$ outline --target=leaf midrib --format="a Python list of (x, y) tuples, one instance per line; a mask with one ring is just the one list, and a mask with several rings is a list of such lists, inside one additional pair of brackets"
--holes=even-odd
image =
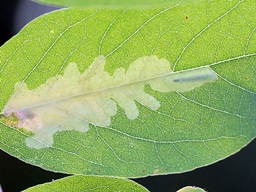
[[(170, 72), (158, 75), (152, 76), (148, 78), (137, 80), (129, 83), (125, 83), (114, 86), (104, 88), (95, 90), (90, 90), (90, 91), (72, 95), (60, 98), (61, 99), (56, 99), (45, 102), (40, 103), (35, 105), (31, 105), (25, 108), (13, 109), (9, 111), (5, 111), (4, 109), (1, 113), (2, 114), (5, 112), (11, 112), (11, 113), (17, 110), (21, 110), (30, 109), (47, 105), (49, 105), (73, 99), (78, 97), (82, 97), (88, 95), (97, 93), (101, 93), (107, 91), (118, 89), (122, 88), (123, 87), (141, 83), (143, 83), (146, 85), (148, 81), (151, 81), (157, 79), (164, 78), (170, 75), (174, 75), (182, 72), (186, 72), (199, 69), (209, 67), (207, 66), (202, 66), (194, 68), (178, 71), (174, 72), (170, 71)], [(14, 94), (12, 98), (16, 97), (14, 96), (19, 92), (19, 88)], [(11, 100), (8, 102), (11, 103)], [(18, 86), (21, 87), (22, 85)], [(176, 92), (175, 90), (172, 91)]]

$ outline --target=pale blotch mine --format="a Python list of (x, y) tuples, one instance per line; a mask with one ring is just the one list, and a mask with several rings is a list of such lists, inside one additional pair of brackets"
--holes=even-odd
[(144, 91), (146, 83), (154, 90), (160, 92), (187, 92), (208, 82), (213, 82), (217, 80), (216, 74), (208, 67), (206, 67), (174, 73), (170, 69), (170, 63), (165, 59), (160, 59), (153, 55), (140, 58), (131, 63), (127, 71), (121, 67), (115, 70), (112, 77), (104, 70), (106, 59), (102, 56), (96, 57), (92, 64), (82, 73), (78, 72), (77, 64), (73, 62), (66, 67), (63, 75), (58, 75), (47, 80), (46, 83), (33, 90), (29, 90), (26, 84), (16, 83), (15, 88), (15, 92), (2, 113), (7, 117), (13, 113), (19, 118), (18, 128), (23, 128), (34, 133), (35, 136), (26, 138), (26, 143), (28, 147), (39, 149), (53, 146), (53, 134), (59, 131), (70, 130), (74, 130), (82, 132), (87, 132), (90, 124), (97, 126), (105, 127), (111, 125), (111, 117), (117, 114), (117, 104), (123, 109), (126, 115), (130, 120), (134, 120), (139, 116), (138, 103), (139, 103), (152, 110), (157, 110), (160, 106), (160, 102)]

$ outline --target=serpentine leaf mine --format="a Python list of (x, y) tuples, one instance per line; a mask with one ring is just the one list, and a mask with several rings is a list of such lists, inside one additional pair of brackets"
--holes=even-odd
[(51, 78), (34, 90), (28, 90), (26, 83), (19, 82), (15, 84), (15, 90), (9, 101), (2, 112), (5, 117), (14, 114), (19, 119), (17, 127), (26, 129), (34, 134), (26, 139), (26, 143), (28, 147), (39, 149), (53, 146), (53, 134), (59, 131), (70, 130), (74, 130), (82, 132), (87, 132), (90, 124), (97, 126), (105, 127), (111, 125), (111, 117), (117, 114), (117, 104), (123, 109), (127, 117), (131, 120), (136, 119), (139, 115), (139, 111), (136, 105), (143, 105), (152, 110), (158, 110), (161, 104), (153, 96), (148, 94), (144, 90), (146, 84), (150, 86), (152, 90), (160, 92), (187, 92), (208, 82), (213, 82), (217, 80), (217, 75), (212, 71), (210, 67), (205, 67), (177, 72), (170, 71), (170, 63), (165, 59), (159, 59), (156, 55), (142, 57), (132, 62), (127, 70), (121, 67), (116, 69), (112, 76), (103, 69), (106, 62), (105, 57), (101, 56), (96, 57), (91, 65), (82, 73), (78, 72), (77, 64), (73, 62), (68, 64), (64, 71), (64, 75), (59, 75)]

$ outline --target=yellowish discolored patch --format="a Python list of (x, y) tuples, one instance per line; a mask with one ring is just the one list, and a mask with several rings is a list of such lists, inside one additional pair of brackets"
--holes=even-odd
[(140, 58), (131, 63), (127, 71), (121, 67), (115, 70), (112, 77), (104, 70), (106, 59), (102, 56), (96, 57), (88, 69), (81, 73), (77, 70), (77, 64), (73, 62), (66, 67), (63, 75), (59, 75), (51, 78), (34, 90), (29, 90), (26, 84), (18, 82), (15, 86), (15, 93), (10, 99), (3, 111), (2, 114), (6, 116), (13, 114), (18, 118), (17, 128), (24, 128), (34, 133), (35, 135), (26, 139), (27, 146), (38, 149), (53, 146), (53, 133), (65, 130), (74, 130), (82, 132), (87, 132), (89, 128), (89, 124), (105, 127), (111, 125), (111, 117), (117, 114), (117, 104), (123, 109), (126, 115), (130, 120), (134, 120), (139, 116), (138, 103), (152, 110), (158, 110), (161, 104), (155, 98), (144, 91), (145, 84), (149, 85), (154, 90), (160, 92), (184, 92), (189, 91), (208, 82), (213, 82), (217, 80), (216, 74), (208, 67), (206, 67), (178, 72), (172, 72), (170, 69), (170, 63), (165, 59), (161, 59), (153, 55)]

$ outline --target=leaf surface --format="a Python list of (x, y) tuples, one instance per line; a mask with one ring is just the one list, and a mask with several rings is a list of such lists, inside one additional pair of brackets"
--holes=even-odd
[(185, 187), (177, 191), (178, 192), (204, 192), (206, 191), (198, 187), (186, 186), (188, 187)]
[(189, 0), (128, 0), (107, 0), (109, 1), (103, 0), (35, 0), (35, 1), (43, 3), (52, 5), (65, 6), (87, 7), (107, 8), (146, 8), (167, 5), (171, 5), (175, 3), (178, 3), (187, 1)]
[(119, 178), (104, 177), (94, 176), (83, 176), (79, 175), (81, 176), (72, 176), (61, 179), (47, 183), (35, 186), (25, 190), (22, 192), (36, 192), (40, 191), (49, 192), (55, 191), (56, 192), (60, 192), (64, 191), (75, 192), (83, 191), (84, 192), (88, 191), (92, 192), (103, 191), (109, 192), (118, 191), (130, 191), (141, 192), (145, 192), (149, 191), (142, 186), (130, 180)]
[[(238, 151), (255, 137), (256, 129), (256, 66), (255, 1), (212, 2), (204, 1), (199, 3), (181, 4), (164, 9), (138, 10), (95, 10), (69, 9), (52, 12), (37, 19), (29, 24), (16, 36), (0, 48), (0, 106), (2, 113), (0, 121), (1, 149), (27, 162), (50, 170), (69, 173), (137, 177), (149, 175), (183, 172), (218, 161)], [(22, 124), (24, 129), (18, 128), (21, 122), (32, 123), (23, 120), (17, 113), (17, 107), (12, 116), (6, 112), (6, 106), (12, 106), (11, 97), (16, 98), (23, 86), (27, 86), (27, 90), (42, 90), (49, 80), (58, 79), (64, 76), (70, 63), (76, 63), (77, 75), (68, 75), (66, 79), (71, 81), (68, 76), (76, 78), (92, 66), (93, 61), (101, 55), (107, 60), (102, 70), (109, 79), (115, 78), (116, 70), (124, 72), (115, 79), (121, 82), (110, 80), (103, 82), (120, 83), (136, 84), (133, 94), (129, 94), (132, 88), (117, 90), (127, 97), (130, 103), (117, 101), (119, 97), (106, 97), (111, 100), (105, 107), (110, 115), (108, 124), (97, 124), (98, 120), (87, 119), (87, 130), (83, 129), (84, 121), (75, 124), (75, 128), (59, 130), (53, 133), (53, 143), (47, 143), (36, 133), (28, 129), (28, 124)], [(173, 81), (165, 81), (169, 91), (165, 91), (159, 81), (159, 74), (152, 74), (160, 63), (157, 59), (150, 68), (148, 76), (144, 76), (145, 68), (132, 68), (132, 63), (142, 64), (138, 60), (145, 57), (150, 58), (155, 56), (170, 66), (160, 74), (161, 80), (164, 75)], [(202, 68), (211, 70), (218, 77), (212, 82), (205, 71), (197, 73)], [(77, 118), (72, 110), (67, 117), (71, 127)], [(134, 96), (141, 90), (152, 102)], [(27, 142), (28, 138), (47, 147), (34, 147)], [(92, 90), (98, 90), (100, 84), (94, 79), (90, 85)], [(173, 86), (182, 81), (181, 89), (190, 84), (185, 90), (178, 90)], [(18, 105), (32, 100), (24, 94), (23, 101), (19, 100)], [(98, 72), (99, 62), (88, 77), (93, 78), (93, 72)], [(186, 72), (174, 79), (172, 73), (179, 74)], [(125, 78), (130, 69), (132, 74), (130, 78)], [(53, 96), (63, 100), (65, 95)], [(131, 105), (135, 110), (127, 114)], [(30, 113), (21, 113), (27, 117), (32, 117)], [(142, 80), (143, 84), (139, 90), (137, 86)], [(73, 83), (65, 87), (69, 88), (76, 85)], [(91, 109), (90, 113), (100, 115)], [(192, 76), (187, 71), (196, 72)], [(133, 82), (128, 80), (136, 76)], [(195, 81), (201, 86), (194, 86)], [(18, 82), (18, 89), (13, 88)], [(115, 112), (110, 112), (111, 105)], [(82, 113), (78, 107), (77, 114)], [(50, 132), (46, 130), (41, 136)], [(156, 108), (150, 106), (157, 103)], [(53, 99), (49, 96), (43, 98)]]

